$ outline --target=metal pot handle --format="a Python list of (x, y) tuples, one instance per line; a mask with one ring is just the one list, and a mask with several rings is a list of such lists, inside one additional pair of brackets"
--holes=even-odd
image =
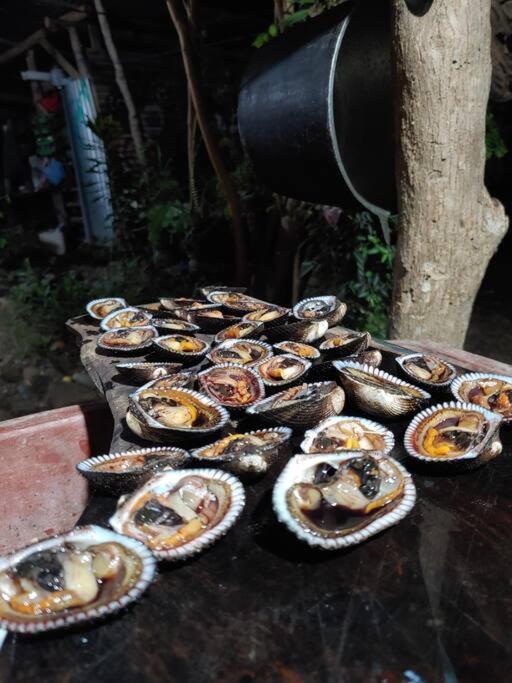
[(419, 17), (424, 16), (430, 9), (434, 0), (404, 0), (410, 12)]

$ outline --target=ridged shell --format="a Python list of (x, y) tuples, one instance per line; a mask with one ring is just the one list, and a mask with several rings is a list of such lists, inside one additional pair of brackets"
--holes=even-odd
[[(213, 317), (206, 315), (200, 311), (190, 310), (188, 314), (188, 319), (206, 333), (213, 334), (239, 322), (242, 319), (238, 316), (223, 314), (222, 317)], [(219, 310), (217, 307), (211, 310)]]
[[(388, 373), (372, 366), (364, 365), (351, 361), (333, 361), (333, 365), (340, 374), (342, 383), (349, 396), (359, 408), (371, 415), (383, 417), (398, 417), (420, 409), (431, 397), (427, 392)], [(365, 377), (357, 378), (344, 371), (354, 369), (368, 376), (369, 382), (365, 381)], [(407, 390), (412, 390), (419, 395), (408, 394)], [(370, 382), (377, 379), (377, 386)], [(397, 389), (401, 393), (396, 393)]]
[(107, 316), (101, 316), (94, 312), (94, 308), (99, 304), (102, 304), (106, 302), (116, 302), (120, 305), (114, 310), (118, 310), (126, 307), (127, 303), (124, 298), (116, 297), (103, 297), (105, 298), (96, 299), (89, 302), (86, 306), (87, 313), (94, 319), (101, 320)]
[(195, 303), (204, 304), (209, 303), (201, 299), (199, 299), (188, 297), (180, 297), (166, 298), (164, 297), (159, 300), (164, 309), (171, 311), (185, 307), (189, 306)]
[[(512, 377), (500, 374), (486, 373), (467, 373), (456, 378), (451, 382), (450, 387), (452, 393), (457, 400), (468, 402), (474, 404), (464, 394), (464, 389), (463, 385), (467, 382), (476, 383), (490, 379), (494, 379), (512, 384)], [(509, 417), (489, 408), (488, 410), (502, 416), (504, 424), (512, 423), (512, 416)]]
[(199, 326), (185, 320), (181, 320), (174, 318), (153, 318), (152, 323), (158, 330), (166, 334), (171, 334), (175, 333), (180, 334), (194, 334), (200, 330)]
[[(311, 367), (311, 362), (303, 358), (301, 358), (292, 354), (279, 354), (263, 361), (257, 365), (257, 370), (265, 386), (272, 388), (290, 386), (300, 381), (303, 381), (304, 376), (306, 375)], [(300, 373), (291, 378), (278, 380), (271, 378), (266, 374), (266, 369), (270, 363), (279, 362), (284, 358), (293, 360), (294, 361), (302, 366)]]
[(272, 327), (266, 330), (266, 335), (270, 342), (274, 343), (276, 342), (288, 340), (307, 343), (312, 343), (324, 336), (327, 331), (329, 324), (326, 320), (316, 321), (309, 321), (302, 320)]
[(158, 421), (150, 415), (141, 407), (140, 402), (141, 393), (149, 389), (151, 391), (151, 387), (143, 386), (129, 397), (129, 408), (126, 419), (128, 427), (142, 438), (159, 443), (177, 444), (202, 441), (212, 438), (220, 430), (225, 427), (229, 420), (229, 415), (226, 409), (204, 394), (188, 389), (171, 389), (165, 390), (176, 395), (176, 401), (181, 398), (196, 405), (210, 417), (211, 425), (203, 427), (169, 427)]
[[(143, 327), (150, 325), (152, 325), (152, 319), (153, 317), (149, 312), (145, 312), (135, 307), (124, 307), (126, 308), (116, 310), (103, 318), (100, 323), (100, 330), (107, 331), (120, 328)], [(140, 324), (131, 324), (127, 325), (115, 324), (115, 319), (122, 314), (129, 314), (133, 317), (135, 316), (140, 319)]]
[(313, 398), (299, 399), (281, 406), (273, 407), (274, 403), (289, 389), (262, 400), (247, 409), (247, 414), (257, 416), (275, 423), (286, 425), (292, 427), (311, 427), (323, 419), (339, 414), (343, 410), (345, 396), (343, 390), (333, 382), (319, 382), (306, 385), (316, 387), (323, 392)]
[[(313, 346), (299, 342), (295, 342), (291, 340), (287, 340), (273, 344), (273, 348), (281, 353), (288, 353), (296, 356), (300, 358), (304, 358), (311, 361), (320, 358), (320, 351)], [(308, 355), (299, 353), (295, 346), (297, 344), (310, 351)]]
[[(440, 389), (447, 388), (456, 376), (456, 370), (454, 366), (446, 361), (430, 354), (415, 353), (405, 355), (396, 357), (396, 361), (405, 375), (416, 383), (431, 389)], [(450, 371), (450, 375), (447, 379), (440, 382), (435, 382), (420, 378), (407, 368), (407, 362), (414, 359), (418, 359), (424, 357), (431, 357), (443, 364)]]
[(316, 467), (322, 463), (326, 463), (332, 466), (337, 466), (342, 462), (356, 457), (372, 455), (376, 460), (391, 460), (382, 454), (369, 451), (348, 451), (343, 453), (314, 455), (310, 454), (295, 455), (287, 464), (277, 479), (273, 491), (273, 508), (279, 520), (293, 533), (301, 540), (312, 546), (327, 550), (334, 550), (358, 544), (396, 524), (410, 512), (414, 505), (416, 498), (416, 490), (409, 473), (397, 461), (392, 460), (393, 465), (398, 469), (403, 478), (404, 484), (403, 491), (399, 500), (388, 512), (384, 512), (362, 528), (333, 538), (329, 538), (315, 534), (313, 530), (300, 523), (290, 511), (287, 500), (287, 493), (294, 484), (309, 482)]
[(123, 375), (135, 383), (140, 384), (178, 372), (183, 367), (181, 363), (149, 362), (123, 362), (115, 364), (116, 369)]
[[(267, 307), (255, 310), (245, 314), (242, 320), (249, 322), (260, 322), (262, 326), (266, 329), (283, 324), (289, 316), (290, 310), (285, 308), (281, 308), (276, 306), (267, 306)], [(279, 315), (267, 321), (261, 319), (262, 315), (268, 311), (276, 311)]]
[[(241, 410), (246, 408), (258, 401), (265, 395), (265, 389), (261, 378), (258, 373), (253, 369), (239, 364), (227, 363), (215, 365), (206, 369), (198, 374), (197, 377), (202, 391), (214, 400), (229, 409), (236, 409)], [(226, 371), (231, 371), (242, 374), (250, 384), (252, 395), (252, 400), (245, 404), (236, 404), (231, 401), (221, 399), (210, 389), (208, 380), (212, 381), (212, 378), (221, 376)]]
[[(458, 401), (453, 401), (435, 405), (427, 408), (416, 415), (406, 429), (404, 436), (404, 447), (410, 457), (416, 460), (445, 468), (458, 469), (473, 469), (498, 456), (502, 451), (502, 446), (499, 436), (499, 429), (502, 423), (502, 417), (475, 404)], [(465, 453), (454, 457), (441, 457), (429, 456), (419, 452), (415, 446), (414, 439), (416, 432), (427, 419), (439, 413), (452, 409), (481, 413), (489, 424), (488, 430), (485, 436), (476, 446)]]
[[(241, 321), (223, 329), (216, 334), (214, 341), (219, 344), (230, 339), (242, 339), (249, 338), (254, 339), (260, 335), (263, 331), (263, 326), (261, 323), (251, 322), (241, 320)], [(237, 336), (230, 336), (235, 334)]]
[[(393, 449), (395, 442), (395, 438), (393, 433), (377, 422), (361, 417), (352, 417), (343, 415), (327, 418), (311, 429), (305, 432), (304, 439), (300, 445), (301, 449), (304, 453), (314, 453), (319, 451), (313, 451), (313, 444), (320, 434), (332, 425), (354, 422), (359, 423), (361, 427), (369, 432), (379, 435), (383, 439), (385, 446), (381, 452), (388, 455)], [(335, 449), (330, 449), (330, 452), (343, 452), (347, 450), (353, 450), (355, 449), (337, 448)]]
[(192, 315), (206, 310), (216, 310), (220, 309), (220, 306), (215, 304), (209, 304), (208, 302), (204, 302), (197, 306), (187, 306), (173, 309), (174, 316), (180, 319), (193, 322), (195, 324), (197, 324), (195, 319), (190, 318)]
[(151, 583), (155, 575), (156, 564), (154, 556), (144, 544), (137, 540), (96, 525), (75, 527), (72, 531), (35, 542), (0, 559), (0, 573), (16, 565), (35, 553), (46, 551), (66, 543), (86, 546), (112, 542), (120, 544), (140, 559), (140, 570), (131, 587), (120, 597), (103, 603), (93, 604), (80, 608), (66, 610), (54, 615), (43, 615), (36, 617), (19, 615), (16, 621), (6, 618), (0, 618), (0, 627), (15, 632), (29, 634), (75, 626), (107, 616), (120, 610), (138, 599)]
[[(368, 332), (360, 333), (348, 331), (344, 331), (337, 334), (334, 334), (324, 340), (319, 346), (319, 350), (326, 359), (331, 359), (344, 357), (349, 355), (358, 354), (366, 350), (371, 342), (371, 337)], [(350, 340), (339, 346), (329, 346), (330, 340), (338, 337)]]
[[(177, 469), (184, 466), (190, 459), (189, 453), (182, 449), (168, 446), (138, 449), (96, 456), (82, 461), (75, 466), (81, 474), (98, 488), (105, 489), (111, 493), (119, 494), (132, 490), (151, 478), (155, 473), (164, 469)], [(116, 461), (134, 459), (141, 456), (148, 457), (149, 462), (141, 466), (136, 466), (128, 470), (105, 472), (96, 468), (107, 463), (115, 465)], [(158, 459), (166, 455), (166, 463), (163, 467)], [(151, 463), (151, 456), (155, 457), (154, 464)]]
[(249, 344), (258, 347), (261, 351), (261, 355), (253, 361), (249, 363), (239, 363), (247, 367), (251, 367), (257, 365), (273, 353), (272, 348), (269, 344), (255, 339), (244, 338), (238, 340), (236, 339), (224, 341), (218, 346), (210, 351), (207, 358), (214, 364), (222, 364), (227, 362), (232, 363), (236, 363), (236, 359), (229, 358), (225, 358), (221, 355), (224, 350), (229, 349), (240, 344)]
[[(153, 326), (145, 326), (144, 327), (124, 328), (120, 328), (106, 332), (100, 335), (97, 340), (97, 346), (101, 349), (109, 352), (114, 355), (135, 355), (142, 353), (153, 345), (153, 340), (158, 337), (158, 332)], [(107, 335), (114, 335), (121, 338), (123, 334), (132, 331), (146, 331), (150, 334), (150, 338), (138, 345), (110, 346), (106, 343)]]
[(357, 354), (346, 357), (345, 360), (351, 360), (357, 362), (361, 364), (366, 364), (375, 367), (379, 367), (382, 363), (383, 358), (382, 353), (376, 349), (372, 349), (363, 351)]
[(210, 285), (208, 286), (204, 286), (199, 289), (200, 292), (206, 299), (210, 293), (215, 291), (222, 292), (230, 292), (245, 293), (248, 289), (245, 287), (239, 287), (223, 286), (219, 285), (219, 286)]
[(199, 363), (206, 355), (210, 349), (210, 344), (204, 340), (196, 338), (192, 338), (203, 346), (200, 351), (189, 352), (172, 350), (165, 346), (166, 340), (180, 336), (187, 337), (191, 335), (177, 334), (159, 336), (154, 341), (154, 346), (161, 355), (167, 356), (170, 360), (181, 363), (185, 365), (191, 365)]
[[(326, 320), (330, 327), (339, 323), (345, 315), (347, 310), (347, 305), (339, 300), (334, 295), (324, 296), (310, 297), (300, 301), (293, 307), (292, 312), (295, 318), (302, 320)], [(303, 312), (305, 308), (316, 305), (319, 304), (328, 307), (328, 311), (323, 313), (319, 312), (315, 315), (309, 316), (305, 316)]]
[[(264, 307), (271, 307), (271, 304), (240, 292), (234, 292), (234, 290), (216, 290), (208, 293), (207, 298), (212, 304), (222, 305), (223, 308), (228, 312), (237, 314), (244, 313)], [(235, 295), (234, 300), (227, 302), (225, 297), (231, 293)]]
[(194, 555), (211, 545), (222, 537), (234, 524), (240, 515), (245, 505), (245, 493), (241, 482), (231, 474), (217, 469), (188, 469), (164, 472), (154, 477), (130, 496), (120, 500), (120, 506), (109, 521), (112, 527), (120, 533), (129, 533), (128, 524), (131, 510), (137, 503), (141, 499), (152, 493), (161, 495), (170, 490), (185, 477), (199, 477), (216, 480), (229, 487), (230, 491), (230, 502), (229, 507), (224, 516), (216, 525), (206, 531), (196, 538), (180, 546), (164, 550), (154, 549), (153, 553), (159, 560), (172, 561), (181, 560)]

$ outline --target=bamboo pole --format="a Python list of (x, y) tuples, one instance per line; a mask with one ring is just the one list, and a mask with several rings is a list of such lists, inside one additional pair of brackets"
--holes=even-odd
[(210, 161), (214, 169), (226, 199), (231, 217), (235, 249), (235, 278), (237, 283), (242, 283), (246, 281), (247, 271), (247, 263), (245, 239), (243, 231), (239, 196), (223, 160), (218, 142), (210, 123), (205, 104), (200, 87), (199, 80), (194, 61), (193, 50), (190, 37), (188, 21), (184, 15), (183, 6), (179, 0), (166, 0), (170, 15), (177, 32), (186, 76), (198, 123)]
[(125, 73), (116, 48), (105, 11), (102, 0), (94, 0), (94, 3), (98, 18), (100, 28), (107, 51), (114, 67), (115, 79), (124, 101), (128, 113), (129, 127), (137, 158), (141, 166), (145, 167), (146, 161), (144, 145), (142, 135), (134, 102), (126, 78)]

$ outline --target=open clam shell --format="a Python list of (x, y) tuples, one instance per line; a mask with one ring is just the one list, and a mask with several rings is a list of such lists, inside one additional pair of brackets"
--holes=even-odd
[(120, 505), (110, 521), (111, 526), (117, 531), (145, 542), (159, 560), (176, 561), (195, 555), (221, 538), (233, 525), (242, 512), (245, 502), (245, 495), (243, 487), (239, 480), (227, 472), (216, 469), (188, 469), (159, 473), (131, 495), (120, 500)]
[(293, 307), (292, 312), (295, 318), (302, 320), (316, 321), (321, 320), (326, 320), (330, 327), (340, 322), (346, 313), (348, 305), (331, 295), (328, 296), (320, 296), (307, 298), (300, 301)]
[(203, 359), (210, 349), (210, 344), (204, 340), (189, 335), (179, 334), (159, 336), (154, 340), (154, 344), (157, 349), (162, 352), (171, 360), (190, 365), (198, 363)]
[(275, 326), (266, 330), (266, 335), (270, 342), (274, 343), (276, 342), (288, 340), (307, 343), (312, 343), (324, 336), (330, 324), (325, 320), (315, 321), (299, 320), (297, 321)]
[(500, 374), (486, 373), (468, 373), (458, 377), (451, 382), (450, 389), (456, 399), (481, 406), (501, 416), (505, 424), (512, 424), (512, 377)]
[(196, 303), (191, 306), (187, 306), (173, 309), (173, 315), (177, 318), (192, 322), (195, 324), (199, 324), (193, 316), (196, 314), (202, 313), (209, 311), (220, 310), (220, 306), (215, 304), (211, 304), (207, 302), (199, 302), (201, 303)]
[(140, 384), (172, 374), (176, 373), (183, 367), (181, 363), (165, 362), (138, 362), (127, 362), (117, 363), (115, 367), (120, 373), (135, 383)]
[(257, 372), (251, 368), (239, 364), (225, 363), (208, 368), (197, 375), (199, 384), (202, 391), (220, 404), (230, 409), (245, 409), (265, 396), (265, 389), (261, 378)]
[(193, 450), (191, 454), (193, 458), (204, 463), (221, 463), (236, 474), (242, 475), (251, 474), (258, 475), (266, 473), (275, 462), (280, 449), (291, 438), (292, 430), (286, 427), (276, 427), (278, 428), (256, 430), (245, 433), (231, 434), (213, 443), (198, 449)]
[(367, 332), (362, 333), (349, 331), (342, 331), (325, 339), (319, 346), (320, 351), (326, 359), (332, 359), (360, 353), (365, 351), (368, 347), (371, 341), (371, 335)]
[(452, 401), (429, 407), (415, 416), (407, 428), (404, 437), (404, 445), (408, 455), (416, 460), (446, 467), (465, 469), (472, 469), (498, 456), (502, 451), (502, 445), (499, 436), (499, 429), (502, 423), (502, 417), (478, 405), (457, 401)]
[(222, 286), (209, 285), (205, 286), (202, 286), (199, 290), (202, 295), (207, 298), (209, 294), (216, 291), (219, 292), (229, 292), (244, 293), (247, 291), (247, 287), (226, 286)]
[(356, 450), (343, 453), (294, 456), (287, 464), (277, 479), (273, 492), (273, 508), (280, 522), (284, 523), (298, 538), (312, 546), (327, 550), (334, 550), (358, 544), (399, 522), (411, 511), (416, 499), (416, 491), (410, 475), (398, 462), (380, 453)]
[(351, 361), (333, 361), (333, 365), (340, 375), (341, 381), (349, 396), (359, 408), (369, 414), (384, 417), (398, 417), (420, 409), (431, 397), (429, 393), (390, 374), (372, 366)]
[(300, 446), (303, 453), (330, 453), (349, 450), (368, 450), (377, 451), (387, 454), (391, 452), (395, 443), (394, 434), (382, 425), (374, 421), (359, 417), (343, 416), (328, 417), (312, 429), (305, 432), (304, 438)]
[[(69, 532), (39, 541), (0, 559), (0, 627), (15, 632), (28, 634), (74, 626), (112, 614), (138, 599), (154, 578), (156, 562), (148, 548), (139, 541), (98, 526), (91, 525), (76, 528)], [(20, 578), (23, 578), (24, 586), (20, 587)]]
[(153, 340), (158, 337), (158, 331), (152, 326), (142, 326), (144, 327), (122, 328), (107, 331), (100, 335), (97, 340), (97, 346), (101, 349), (109, 352), (113, 354), (136, 354), (141, 353), (153, 345)]
[(263, 325), (259, 322), (241, 321), (227, 327), (216, 334), (214, 341), (217, 343), (221, 343), (230, 339), (236, 339), (249, 338), (253, 339), (259, 336), (263, 330)]
[(234, 363), (250, 367), (258, 364), (273, 354), (272, 348), (269, 344), (253, 339), (240, 339), (226, 340), (210, 351), (208, 355), (209, 360), (214, 364)]
[(209, 303), (204, 300), (195, 298), (185, 297), (180, 297), (166, 298), (164, 297), (159, 300), (162, 307), (169, 311), (173, 311), (177, 309), (181, 309), (185, 307), (190, 307), (196, 305), (203, 305)]
[(178, 388), (157, 388), (145, 385), (129, 396), (129, 408), (126, 419), (127, 425), (141, 438), (162, 443), (178, 444), (209, 439), (225, 426), (230, 418), (226, 409), (208, 396), (190, 389)]
[(256, 322), (261, 324), (267, 329), (274, 326), (283, 324), (289, 316), (290, 310), (286, 308), (282, 308), (274, 306), (267, 306), (267, 307), (248, 312), (244, 315), (243, 320), (249, 322)]
[(311, 367), (311, 362), (292, 354), (279, 354), (268, 359), (257, 365), (257, 370), (263, 382), (266, 387), (285, 387), (301, 380)]
[(299, 342), (298, 342), (288, 340), (276, 343), (272, 347), (280, 353), (287, 353), (311, 361), (318, 359), (321, 355), (319, 350), (313, 346)]
[(187, 370), (184, 370), (153, 379), (146, 383), (143, 388), (150, 389), (148, 388), (159, 389), (182, 388), (193, 388), (196, 378), (196, 373)]
[(194, 334), (200, 330), (199, 326), (189, 321), (175, 318), (153, 318), (152, 325), (165, 334), (170, 334), (174, 333), (183, 334)]
[(397, 357), (395, 360), (405, 374), (415, 382), (430, 389), (440, 389), (447, 388), (456, 376), (456, 370), (453, 365), (431, 354), (413, 353)]
[(236, 314), (245, 313), (266, 307), (273, 306), (267, 302), (260, 300), (241, 292), (236, 292), (232, 290), (227, 291), (223, 290), (216, 290), (208, 293), (207, 298), (212, 304), (222, 305), (225, 310)]
[(349, 360), (357, 362), (361, 364), (366, 364), (375, 367), (379, 367), (382, 363), (383, 357), (381, 352), (377, 349), (373, 349), (367, 350), (349, 356), (344, 359)]
[(240, 322), (240, 317), (224, 313), (219, 307), (214, 307), (207, 310), (200, 309), (198, 310), (190, 310), (188, 314), (188, 319), (199, 327), (203, 331), (209, 334), (213, 334), (223, 329)]
[(132, 490), (142, 484), (149, 479), (156, 473), (163, 470), (180, 468), (189, 462), (190, 456), (188, 452), (182, 449), (168, 446), (138, 449), (96, 456), (82, 461), (76, 465), (77, 470), (87, 479), (97, 487), (117, 494)]
[(97, 320), (101, 320), (114, 311), (127, 307), (127, 304), (124, 298), (116, 297), (107, 297), (90, 301), (86, 306), (87, 313), (93, 318)]
[(115, 310), (100, 321), (100, 329), (106, 331), (114, 329), (147, 326), (152, 324), (152, 315), (148, 312), (144, 312), (135, 307), (126, 307), (122, 309)]
[(298, 428), (311, 427), (316, 424), (322, 419), (339, 414), (343, 409), (345, 398), (344, 391), (334, 382), (318, 382), (295, 386), (263, 399), (247, 409), (247, 414), (256, 416), (272, 422)]

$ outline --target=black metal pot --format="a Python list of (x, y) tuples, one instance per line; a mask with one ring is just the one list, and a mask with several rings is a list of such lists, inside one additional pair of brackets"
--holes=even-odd
[(258, 175), (273, 190), (284, 195), (317, 203), (340, 206), (346, 209), (361, 205), (379, 214), (396, 211), (396, 197), (394, 171), (394, 132), (391, 75), (391, 50), (389, 4), (383, 0), (348, 0), (340, 6), (285, 33), (258, 50), (244, 77), (239, 97), (238, 116), (241, 139)]

